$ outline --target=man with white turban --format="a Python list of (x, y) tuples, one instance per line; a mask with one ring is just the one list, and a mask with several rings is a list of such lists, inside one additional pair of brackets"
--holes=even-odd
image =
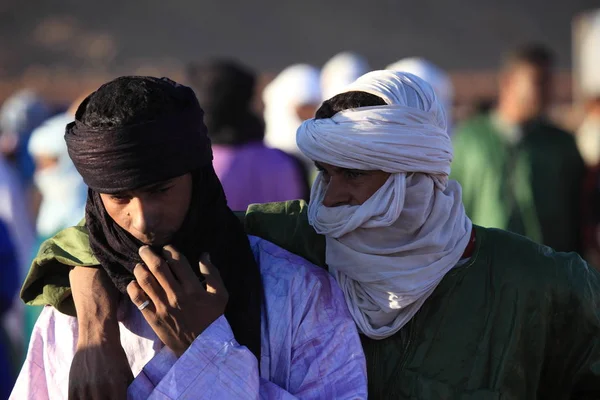
[[(465, 213), (459, 183), (448, 179), (453, 153), (443, 109), (430, 85), (412, 74), (389, 71), (376, 71), (365, 75), (320, 107), (315, 118), (304, 122), (297, 132), (298, 147), (321, 169), (312, 189), (310, 206), (295, 201), (251, 206), (244, 217), (246, 230), (274, 242), (327, 268), (341, 287), (348, 306), (363, 337), (369, 380), (369, 397), (376, 399), (469, 399), (600, 398), (600, 274), (574, 254), (559, 253), (507, 231), (475, 227)], [(33, 280), (25, 284), (27, 290), (35, 286)], [(105, 304), (96, 304), (103, 309), (111, 309)]]
[(34, 175), (34, 181), (42, 196), (42, 200), (37, 218), (37, 229), (38, 237), (45, 239), (70, 226), (77, 224), (84, 214), (85, 205), (87, 197), (87, 188), (68, 155), (67, 147), (64, 140), (65, 127), (75, 119), (69, 114), (60, 114), (49, 119), (33, 131), (28, 145), (28, 149), (36, 164), (36, 171)]
[(320, 85), (320, 70), (308, 64), (296, 64), (286, 68), (271, 82), (265, 88), (263, 93), (265, 130), (265, 142), (268, 146), (282, 150), (302, 160), (305, 166), (310, 167), (311, 163), (298, 149), (296, 143), (296, 130), (304, 120), (312, 117), (316, 109), (322, 101), (322, 97)]

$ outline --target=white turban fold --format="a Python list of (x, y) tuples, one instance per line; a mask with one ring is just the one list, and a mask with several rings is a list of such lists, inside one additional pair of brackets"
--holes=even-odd
[(365, 75), (343, 90), (366, 92), (382, 98), (388, 105), (344, 110), (331, 118), (305, 121), (297, 132), (298, 147), (308, 158), (343, 168), (366, 170), (382, 170), (391, 174), (386, 183), (362, 205), (329, 207), (322, 205), (328, 187), (320, 175), (313, 184), (309, 209), (309, 222), (317, 232), (326, 236), (326, 260), (330, 271), (342, 288), (349, 308), (361, 332), (375, 340), (392, 336), (410, 320), (437, 286), (445, 274), (459, 262), (468, 243), (472, 227), (462, 205), (460, 185), (448, 179), (452, 157), (452, 145), (448, 136), (444, 111), (430, 85), (412, 74), (390, 71), (375, 71)]
[(270, 146), (301, 157), (303, 157), (297, 147), (295, 137), (297, 129), (302, 122), (297, 113), (297, 107), (304, 105), (313, 105), (318, 106), (322, 100), (320, 85), (320, 71), (311, 65), (303, 64), (297, 64), (289, 67), (284, 70), (271, 82), (266, 87), (263, 93), (265, 129), (265, 143)]
[(400, 60), (386, 67), (387, 70), (406, 72), (415, 75), (424, 80), (431, 85), (438, 99), (441, 103), (444, 109), (446, 116), (448, 129), (451, 130), (452, 124), (452, 112), (454, 96), (454, 87), (449, 75), (444, 71), (432, 63), (424, 59), (416, 57), (411, 57)]
[(338, 54), (329, 60), (323, 67), (321, 73), (321, 88), (323, 96), (325, 100), (330, 98), (337, 94), (348, 85), (370, 70), (367, 60), (363, 57), (357, 54), (349, 52), (344, 52)]

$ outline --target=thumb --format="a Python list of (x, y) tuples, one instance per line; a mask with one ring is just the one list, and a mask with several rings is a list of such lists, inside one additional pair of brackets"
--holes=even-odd
[(206, 282), (206, 289), (208, 293), (226, 293), (225, 287), (218, 270), (211, 262), (210, 257), (208, 253), (204, 253), (200, 259), (199, 265), (200, 271)]

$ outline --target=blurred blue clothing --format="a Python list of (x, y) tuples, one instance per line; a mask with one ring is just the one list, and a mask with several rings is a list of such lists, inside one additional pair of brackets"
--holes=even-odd
[[(0, 320), (11, 306), (19, 288), (19, 281), (18, 266), (15, 248), (11, 239), (6, 225), (0, 220)], [(0, 400), (7, 399), (14, 384), (16, 379), (16, 374), (14, 370), (14, 351), (2, 325), (0, 325)]]

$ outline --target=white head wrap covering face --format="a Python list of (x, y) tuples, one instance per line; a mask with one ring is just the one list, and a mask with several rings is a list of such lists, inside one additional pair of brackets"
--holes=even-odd
[(328, 61), (324, 66), (321, 73), (321, 88), (324, 99), (328, 99), (339, 93), (348, 85), (370, 70), (367, 60), (363, 57), (357, 54), (349, 52), (344, 52), (338, 54)]
[(62, 114), (51, 118), (33, 131), (28, 147), (29, 152), (34, 158), (42, 156), (57, 158), (58, 162), (55, 166), (35, 171), (34, 181), (43, 197), (37, 220), (37, 230), (39, 236), (46, 237), (51, 236), (60, 230), (78, 223), (84, 215), (85, 204), (87, 197), (87, 188), (69, 157), (64, 137), (66, 125), (73, 121), (73, 116)]
[(431, 85), (436, 94), (437, 99), (441, 102), (447, 117), (447, 125), (450, 132), (452, 125), (452, 111), (454, 95), (454, 88), (451, 80), (448, 74), (432, 63), (424, 59), (416, 57), (401, 59), (385, 68), (388, 70), (406, 72), (415, 75), (424, 80)]
[(464, 212), (459, 184), (448, 180), (452, 158), (452, 145), (447, 133), (444, 112), (429, 84), (414, 75), (391, 71), (377, 71), (364, 75), (344, 90), (370, 93), (383, 99), (388, 105), (345, 110), (328, 119), (308, 120), (298, 129), (297, 139), (299, 148), (311, 159), (349, 169), (380, 170), (392, 173), (386, 183), (362, 205), (329, 207), (322, 205), (328, 186), (320, 174), (313, 185), (309, 210), (309, 222), (317, 232), (326, 236), (326, 260), (330, 271), (342, 288), (350, 311), (361, 332), (372, 339), (383, 339), (396, 333), (414, 316), (442, 279), (460, 260), (470, 239), (472, 224)]
[(298, 116), (296, 110), (298, 106), (311, 104), (317, 106), (322, 102), (320, 83), (320, 71), (315, 67), (304, 64), (297, 64), (289, 67), (284, 70), (270, 83), (265, 88), (263, 94), (263, 101), (265, 106), (264, 117), (266, 126), (265, 131), (265, 143), (270, 146), (304, 158), (296, 146), (296, 131), (302, 122)]

